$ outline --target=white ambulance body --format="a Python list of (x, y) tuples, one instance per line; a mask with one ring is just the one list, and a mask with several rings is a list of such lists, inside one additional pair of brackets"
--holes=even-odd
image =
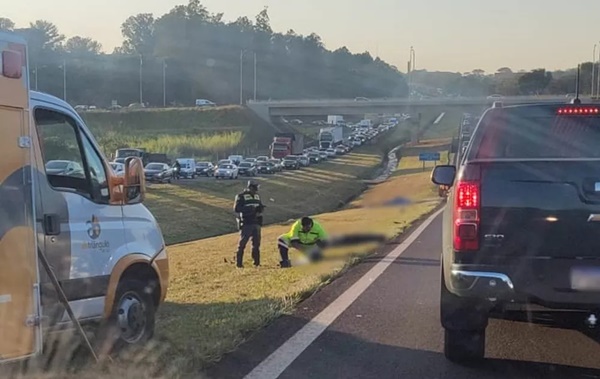
[[(25, 41), (10, 33), (0, 33), (0, 127), (2, 131), (0, 142), (0, 305), (0, 362), (29, 357), (41, 352), (45, 330), (84, 322), (105, 320), (104, 324), (118, 331), (118, 342), (125, 344), (142, 343), (153, 335), (155, 312), (166, 296), (168, 280), (168, 262), (162, 234), (153, 216), (142, 203), (145, 193), (143, 168), (140, 159), (131, 158), (127, 160), (124, 174), (114, 173), (83, 121), (72, 107), (63, 101), (47, 94), (29, 91), (27, 58)], [(68, 310), (75, 314), (76, 322), (71, 319)]]

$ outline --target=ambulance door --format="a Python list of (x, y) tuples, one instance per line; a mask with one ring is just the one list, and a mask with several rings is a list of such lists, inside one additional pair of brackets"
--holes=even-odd
[(35, 354), (41, 350), (41, 337), (37, 253), (33, 196), (32, 153), (31, 144), (32, 138), (30, 126), (28, 72), (25, 41), (10, 33), (0, 33), (0, 132), (2, 137), (0, 143), (0, 285), (0, 362), (24, 358)]

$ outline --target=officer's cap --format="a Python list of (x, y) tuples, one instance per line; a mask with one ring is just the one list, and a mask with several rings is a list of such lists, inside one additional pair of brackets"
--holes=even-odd
[(247, 188), (254, 188), (258, 189), (259, 187), (259, 183), (257, 181), (253, 180), (249, 180), (247, 183)]

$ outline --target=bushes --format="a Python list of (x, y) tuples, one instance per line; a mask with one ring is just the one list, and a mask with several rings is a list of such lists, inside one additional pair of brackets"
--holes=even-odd
[(233, 152), (265, 151), (271, 141), (274, 131), (270, 125), (260, 119), (247, 109), (237, 106), (225, 106), (209, 109), (187, 108), (124, 110), (116, 112), (100, 111), (88, 112), (81, 114), (96, 137), (100, 146), (107, 156), (111, 156), (117, 148), (132, 147), (146, 148), (149, 152), (166, 154), (173, 158), (182, 156), (214, 159)]

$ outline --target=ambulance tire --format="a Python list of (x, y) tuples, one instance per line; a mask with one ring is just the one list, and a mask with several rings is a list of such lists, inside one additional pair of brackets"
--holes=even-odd
[(117, 288), (113, 312), (110, 317), (102, 327), (99, 334), (100, 350), (101, 355), (111, 355), (126, 350), (138, 347), (142, 347), (153, 337), (155, 324), (155, 305), (152, 297), (147, 285), (141, 281), (128, 278), (121, 280)]

